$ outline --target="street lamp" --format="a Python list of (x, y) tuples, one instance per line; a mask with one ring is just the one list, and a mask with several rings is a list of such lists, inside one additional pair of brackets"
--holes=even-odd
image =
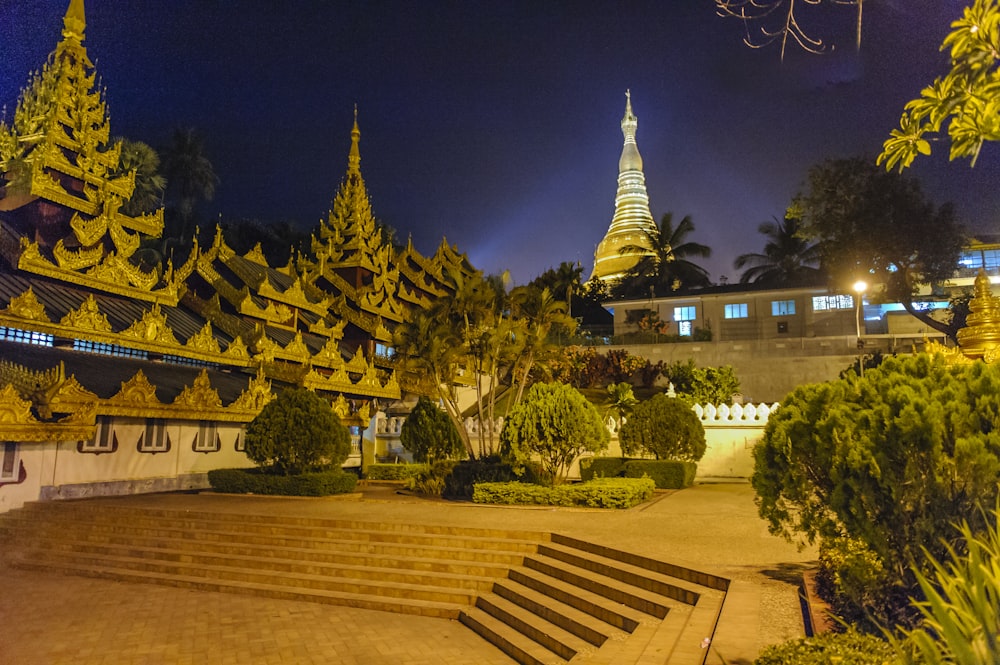
[(863, 351), (864, 343), (861, 337), (861, 321), (863, 296), (866, 291), (868, 286), (864, 280), (859, 280), (854, 283), (853, 288), (856, 294), (856, 314), (855, 318), (856, 328), (857, 346), (859, 357), (859, 374), (862, 378), (864, 374), (864, 356)]

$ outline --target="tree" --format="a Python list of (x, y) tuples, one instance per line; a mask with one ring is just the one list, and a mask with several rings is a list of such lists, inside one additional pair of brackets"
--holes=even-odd
[(629, 245), (621, 248), (621, 254), (636, 254), (648, 252), (651, 247), (653, 253), (644, 255), (626, 274), (614, 289), (615, 295), (622, 297), (645, 297), (654, 292), (662, 294), (673, 292), (685, 287), (706, 286), (710, 284), (709, 272), (688, 259), (695, 257), (708, 258), (712, 252), (708, 246), (686, 240), (687, 236), (695, 230), (690, 216), (685, 216), (674, 228), (672, 213), (666, 213), (659, 224), (647, 232), (650, 248), (637, 245)]
[[(817, 54), (824, 53), (828, 48), (822, 39), (810, 36), (796, 16), (796, 0), (714, 0), (719, 16), (737, 18), (743, 21), (746, 29), (745, 44), (751, 48), (758, 49), (777, 43), (780, 48), (780, 59), (783, 61), (789, 40), (808, 53)], [(862, 37), (863, 11), (863, 0), (815, 0), (804, 0), (799, 4), (812, 5), (852, 6), (856, 8), (856, 16), (854, 28), (856, 48), (860, 49)], [(758, 34), (751, 36), (750, 29), (751, 22), (760, 28)]]
[(741, 284), (752, 283), (774, 287), (789, 286), (814, 283), (823, 275), (817, 265), (820, 259), (820, 249), (818, 244), (809, 242), (802, 233), (801, 219), (786, 213), (784, 219), (761, 223), (757, 229), (767, 240), (763, 253), (749, 253), (738, 256), (733, 265), (738, 270), (746, 268), (739, 279)]
[(582, 452), (597, 452), (607, 446), (610, 436), (596, 408), (572, 387), (559, 383), (536, 383), (529, 390), (523, 402), (512, 409), (501, 433), (501, 444), (504, 455), (523, 465), (534, 455), (540, 457), (543, 468), (558, 482), (564, 481), (571, 464)]
[(547, 288), (554, 298), (570, 304), (574, 295), (580, 296), (583, 289), (582, 282), (583, 268), (581, 263), (561, 262), (556, 269), (549, 268), (529, 283), (528, 286), (534, 287), (540, 290)]
[(205, 154), (203, 142), (193, 128), (175, 130), (170, 146), (162, 154), (162, 171), (167, 180), (166, 197), (171, 212), (175, 212), (177, 217), (170, 232), (164, 231), (164, 244), (170, 238), (182, 244), (193, 235), (193, 217), (195, 208), (200, 201), (207, 201), (213, 198), (218, 179), (211, 163)]
[(566, 303), (555, 298), (548, 288), (539, 289), (530, 285), (525, 287), (518, 287), (511, 292), (511, 314), (513, 319), (521, 322), (520, 331), (523, 336), (523, 341), (514, 365), (514, 380), (517, 385), (517, 392), (513, 404), (520, 403), (536, 362), (548, 358), (557, 347), (551, 339), (554, 334), (560, 332), (572, 334), (576, 327), (576, 322), (568, 316)]
[(432, 462), (457, 457), (465, 451), (462, 441), (453, 423), (446, 413), (425, 397), (420, 397), (417, 404), (408, 416), (401, 429), (400, 440), (404, 447), (411, 452), (415, 461), (422, 462)]
[(819, 241), (823, 267), (835, 283), (845, 289), (859, 279), (877, 282), (875, 295), (891, 302), (899, 302), (912, 315), (929, 327), (952, 336), (957, 332), (953, 327), (930, 316), (929, 312), (917, 308), (913, 301), (919, 285), (936, 283), (951, 277), (956, 269), (965, 238), (965, 232), (956, 220), (952, 207), (947, 204), (937, 207), (925, 197), (917, 181), (879, 169), (872, 161), (861, 158), (827, 160), (809, 170), (808, 191), (798, 197), (793, 205), (801, 212), (804, 234)]
[(126, 215), (135, 216), (154, 211), (161, 205), (167, 180), (159, 173), (161, 161), (155, 150), (146, 143), (120, 138), (115, 140), (121, 145), (118, 175), (135, 171), (135, 186), (131, 198), (123, 203), (121, 209)]
[(985, 141), (1000, 141), (1000, 1), (996, 0), (975, 0), (974, 4), (964, 10), (963, 16), (952, 24), (952, 30), (943, 42), (941, 50), (950, 50), (951, 70), (922, 91), (920, 97), (907, 103), (901, 118), (899, 129), (893, 130), (884, 144), (877, 161), (889, 171), (898, 166), (900, 171), (910, 166), (918, 154), (930, 155), (932, 141), (942, 139), (945, 134), (950, 142), (950, 159), (968, 158), (974, 166)]
[(706, 440), (703, 426), (697, 416), (685, 401), (660, 393), (638, 404), (619, 431), (619, 440), (623, 454), (631, 456), (649, 453), (660, 459), (698, 462), (706, 451)]
[(245, 443), (247, 456), (259, 465), (268, 467), (279, 475), (293, 475), (340, 466), (350, 453), (350, 436), (328, 403), (312, 391), (302, 388), (286, 390), (263, 408), (246, 429)]
[(995, 503), (1000, 472), (1000, 435), (994, 426), (1000, 413), (1000, 367), (979, 362), (949, 367), (941, 356), (920, 355), (888, 358), (861, 378), (851, 372), (845, 379), (802, 386), (793, 391), (770, 417), (761, 442), (755, 447), (755, 466), (751, 481), (760, 513), (772, 533), (812, 543), (818, 540), (836, 557), (823, 557), (836, 583), (842, 608), (853, 608), (855, 617), (870, 615), (886, 624), (913, 623), (908, 598), (921, 596), (912, 567), (926, 572), (923, 551), (940, 558), (947, 543), (958, 546), (951, 524), (966, 519), (978, 532), (984, 521), (978, 506)]
[(690, 359), (686, 362), (676, 361), (661, 371), (666, 376), (675, 389), (677, 395), (691, 403), (700, 404), (728, 404), (734, 395), (739, 392), (740, 383), (733, 367), (729, 365), (700, 368), (695, 365), (694, 361)]
[(625, 421), (626, 417), (632, 413), (638, 401), (635, 396), (632, 385), (627, 382), (621, 382), (608, 385), (607, 390), (609, 401), (609, 412), (613, 411), (618, 417), (619, 426)]

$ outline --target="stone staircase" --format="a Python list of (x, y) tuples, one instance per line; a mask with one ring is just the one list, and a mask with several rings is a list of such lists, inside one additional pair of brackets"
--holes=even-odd
[(0, 516), (0, 539), (5, 563), (19, 567), (120, 580), (315, 602), (458, 620), (523, 665), (567, 663), (593, 665), (656, 663), (701, 664), (707, 654), (700, 640), (712, 636), (729, 583), (724, 579), (556, 534), (527, 531), (354, 521), (308, 517), (206, 512), (133, 506), (99, 500), (32, 503)]

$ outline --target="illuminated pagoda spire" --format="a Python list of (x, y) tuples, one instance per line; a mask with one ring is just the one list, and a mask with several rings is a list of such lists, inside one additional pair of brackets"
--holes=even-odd
[(177, 302), (177, 283), (164, 284), (157, 271), (145, 272), (130, 262), (143, 234), (156, 237), (163, 232), (163, 211), (131, 217), (119, 209), (131, 197), (135, 186), (135, 171), (120, 171), (120, 143), (110, 144), (110, 124), (103, 92), (96, 83), (97, 74), (83, 44), (86, 24), (83, 0), (70, 0), (63, 22), (62, 38), (40, 72), (36, 72), (21, 93), (11, 126), (0, 125), (0, 219), (4, 241), (0, 245), (6, 259), (19, 269), (98, 289), (154, 301)]
[[(619, 163), (618, 187), (615, 202), (615, 210), (609, 229), (595, 251), (594, 267), (590, 279), (612, 282), (619, 279), (645, 256), (653, 254), (648, 234), (657, 229), (650, 211), (641, 156), (636, 143), (637, 119), (632, 110), (630, 91), (626, 91), (626, 112), (621, 122), (624, 143)], [(622, 254), (621, 250), (626, 247), (640, 247), (647, 251)]]

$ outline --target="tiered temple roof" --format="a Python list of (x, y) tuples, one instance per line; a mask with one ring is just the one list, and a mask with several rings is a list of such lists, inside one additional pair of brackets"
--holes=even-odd
[(226, 244), (218, 228), (210, 245), (194, 244), (182, 265), (145, 272), (132, 259), (142, 236), (157, 238), (163, 231), (163, 210), (133, 218), (120, 211), (133, 192), (135, 172), (121, 172), (118, 144), (111, 144), (107, 109), (83, 42), (86, 24), (82, 0), (71, 0), (58, 47), (23, 91), (11, 126), (0, 125), (0, 356), (11, 361), (0, 367), (0, 414), (11, 412), (5, 426), (23, 429), (17, 440), (41, 440), (60, 431), (75, 436), (94, 425), (95, 416), (129, 414), (186, 419), (249, 421), (272, 396), (272, 383), (306, 386), (325, 393), (348, 423), (366, 425), (373, 399), (398, 400), (402, 391), (388, 351), (394, 328), (415, 310), (453, 292), (453, 273), (474, 271), (464, 256), (444, 241), (432, 258), (422, 257), (411, 245), (395, 249), (377, 225), (360, 170), (359, 132), (356, 113), (346, 176), (312, 242), (311, 251), (295, 256), (282, 269), (269, 266), (259, 247), (241, 256)]

